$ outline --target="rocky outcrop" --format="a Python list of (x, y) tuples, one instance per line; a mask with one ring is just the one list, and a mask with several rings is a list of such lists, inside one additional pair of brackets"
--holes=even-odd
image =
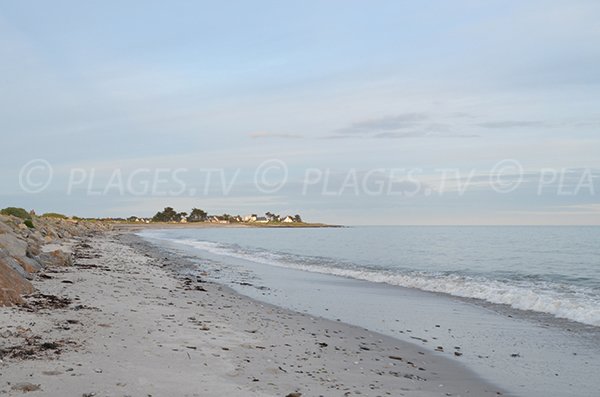
[(24, 268), (19, 262), (18, 259), (24, 258), (18, 255), (12, 254), (8, 249), (0, 248), (0, 259), (4, 265), (11, 269), (15, 272), (21, 276), (25, 278), (29, 278), (30, 272), (27, 272)]
[(21, 295), (33, 292), (33, 287), (29, 281), (11, 267), (4, 262), (4, 258), (0, 258), (0, 305), (9, 305), (21, 303), (22, 301)]
[(35, 228), (29, 228), (20, 218), (0, 215), (0, 306), (16, 304), (22, 301), (21, 295), (33, 292), (33, 287), (30, 281), (34, 274), (47, 267), (54, 267), (71, 266), (73, 261), (71, 252), (63, 248), (66, 242), (76, 237), (87, 236), (107, 230), (110, 226), (100, 222), (78, 221), (50, 218), (34, 217), (32, 221)]
[(20, 235), (10, 231), (0, 234), (0, 247), (8, 252), (12, 255), (25, 256), (27, 251), (27, 242)]
[(73, 262), (72, 256), (70, 252), (66, 252), (60, 249), (56, 249), (49, 252), (43, 252), (36, 258), (46, 266), (55, 267), (72, 266)]

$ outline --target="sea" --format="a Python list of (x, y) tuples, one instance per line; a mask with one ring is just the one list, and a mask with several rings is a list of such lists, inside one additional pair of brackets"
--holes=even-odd
[(336, 228), (188, 228), (141, 231), (140, 236), (157, 245), (185, 256), (195, 264), (188, 272), (201, 274), (253, 298), (294, 310), (348, 323), (419, 345), (433, 354), (441, 354), (472, 369), (476, 375), (496, 384), (516, 396), (600, 396), (600, 234), (600, 227), (587, 226), (357, 226)]

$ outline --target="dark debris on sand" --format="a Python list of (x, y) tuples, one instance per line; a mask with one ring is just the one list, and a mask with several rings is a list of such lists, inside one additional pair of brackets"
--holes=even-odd
[(36, 335), (25, 335), (23, 343), (17, 345), (2, 347), (0, 347), (0, 359), (12, 359), (21, 360), (47, 358), (55, 358), (62, 353), (65, 347), (76, 345), (76, 342), (69, 340), (42, 341), (40, 336)]
[(25, 302), (20, 305), (20, 307), (27, 311), (32, 312), (36, 312), (40, 310), (47, 309), (63, 309), (69, 306), (72, 302), (71, 298), (64, 297), (60, 297), (53, 295), (47, 294), (37, 293), (25, 297)]
[(74, 250), (74, 257), (77, 259), (96, 259), (101, 257), (101, 256), (98, 252), (94, 252), (93, 247), (85, 241), (83, 241), (77, 245)]
[(193, 285), (198, 283), (202, 283), (206, 282), (199, 277), (196, 277), (196, 280), (194, 280), (189, 277), (185, 277), (182, 281), (184, 290), (192, 290), (204, 292), (208, 291), (203, 287), (199, 285)]

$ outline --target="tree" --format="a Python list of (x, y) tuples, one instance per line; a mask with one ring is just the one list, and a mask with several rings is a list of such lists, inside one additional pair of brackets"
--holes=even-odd
[(207, 212), (197, 208), (193, 208), (188, 218), (188, 222), (203, 222), (207, 220), (207, 216), (208, 216)]
[(165, 207), (163, 211), (161, 213), (160, 211), (156, 213), (156, 214), (152, 219), (153, 222), (170, 222), (179, 221), (180, 219), (180, 214), (179, 214), (171, 207)]
[(294, 217), (294, 221), (297, 222), (302, 222), (302, 220), (299, 214), (296, 214)]
[(280, 216), (274, 213), (268, 212), (266, 212), (265, 215), (267, 219), (268, 220), (272, 222), (276, 222), (280, 221)]

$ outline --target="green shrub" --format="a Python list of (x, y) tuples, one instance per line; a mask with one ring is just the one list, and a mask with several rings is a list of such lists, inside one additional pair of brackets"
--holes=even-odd
[(29, 212), (22, 208), (12, 207), (8, 207), (1, 210), (0, 209), (0, 214), (9, 216), (11, 215), (17, 217), (21, 219), (31, 219)]
[(35, 228), (31, 219), (26, 219), (23, 223), (29, 228), (31, 229)]
[(45, 213), (41, 216), (43, 217), (50, 218), (67, 219), (69, 218), (65, 215), (58, 213)]

